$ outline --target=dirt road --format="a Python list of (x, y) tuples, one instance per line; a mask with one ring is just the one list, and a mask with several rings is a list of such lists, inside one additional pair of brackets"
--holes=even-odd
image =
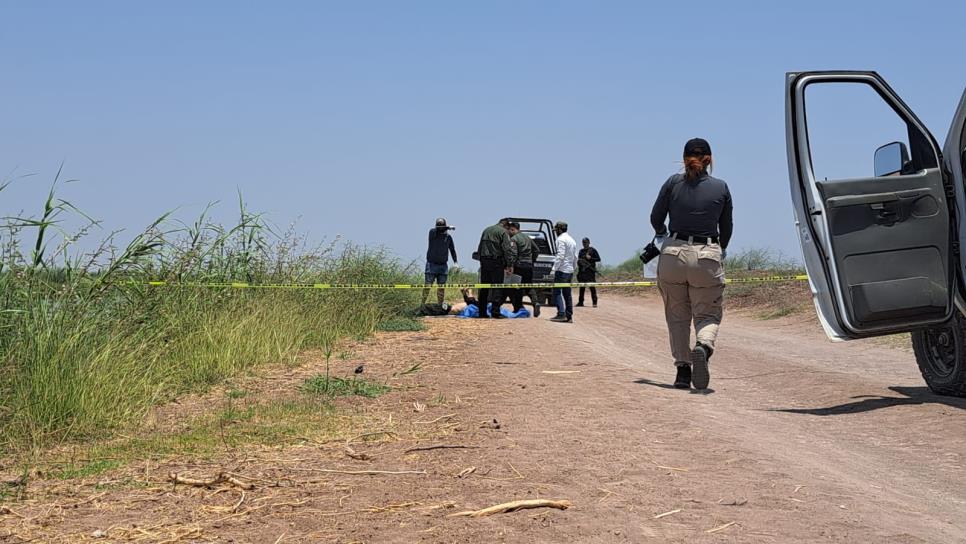
[[(605, 296), (599, 309), (578, 309), (575, 325), (555, 324), (544, 319), (494, 321), (433, 319), (428, 332), (385, 335), (342, 364), (349, 370), (363, 359), (370, 371), (390, 376), (420, 360), (422, 371), (391, 379), (395, 390), (362, 408), (371, 430), (394, 430), (372, 442), (357, 441), (354, 448), (372, 459), (347, 459), (341, 441), (233, 453), (225, 458), (172, 460), (138, 468), (158, 485), (144, 490), (78, 493), (71, 513), (33, 523), (43, 540), (79, 541), (103, 529), (101, 541), (126, 541), (140, 534), (179, 535), (180, 541), (307, 542), (966, 542), (966, 402), (930, 395), (921, 382), (911, 352), (879, 341), (839, 344), (827, 341), (812, 320), (800, 315), (767, 321), (727, 314), (712, 368), (712, 392), (703, 395), (674, 389), (661, 308), (655, 299)], [(221, 493), (162, 484), (169, 471), (207, 473), (226, 468), (255, 479), (259, 486), (240, 498), (228, 488)], [(448, 517), (448, 513), (529, 498), (570, 499), (570, 510), (531, 510), (474, 519)], [(311, 363), (293, 374), (261, 378), (273, 395), (319, 369)], [(360, 476), (327, 472), (331, 470), (423, 471), (427, 474)], [(48, 505), (18, 511), (24, 519), (52, 511)], [(464, 446), (417, 451), (411, 448), (434, 445)], [(7, 516), (0, 521), (11, 527), (23, 521)]]
[[(703, 531), (733, 520), (740, 527), (729, 534), (737, 541), (966, 542), (966, 478), (962, 457), (966, 450), (966, 402), (931, 395), (921, 382), (911, 352), (874, 342), (837, 344), (827, 341), (812, 321), (800, 318), (766, 321), (730, 316), (724, 325), (719, 351), (713, 362), (712, 393), (698, 396), (667, 387), (674, 375), (668, 363), (664, 326), (659, 304), (638, 299), (610, 299), (600, 309), (580, 311), (575, 326), (528, 322), (534, 336), (561, 347), (558, 367), (582, 369), (581, 376), (557, 377), (573, 381), (572, 395), (560, 418), (546, 420), (553, 427), (564, 421), (591, 434), (578, 439), (599, 459), (609, 450), (628, 468), (613, 483), (597, 481), (631, 505), (635, 496), (654, 507), (644, 512), (684, 510), (664, 521), (618, 516), (612, 523), (628, 535), (678, 537), (691, 541), (716, 539)], [(651, 463), (688, 469), (656, 474)], [(606, 502), (594, 508), (597, 520), (608, 518)], [(742, 507), (718, 505), (748, 500)], [(596, 422), (579, 423), (586, 415)]]

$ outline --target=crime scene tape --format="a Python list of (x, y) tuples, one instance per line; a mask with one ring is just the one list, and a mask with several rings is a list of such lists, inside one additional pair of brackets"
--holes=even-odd
[[(495, 284), (491, 283), (450, 283), (441, 285), (373, 283), (369, 284), (335, 283), (310, 283), (264, 284), (241, 282), (192, 282), (170, 281), (150, 281), (145, 284), (150, 287), (224, 288), (243, 289), (302, 289), (325, 290), (395, 290), (422, 289), (427, 287), (457, 289), (532, 289), (593, 287), (598, 288), (625, 287), (657, 287), (657, 281), (586, 282), (562, 283)], [(725, 284), (747, 284), (804, 281), (808, 281), (808, 275), (773, 276), (744, 278), (726, 278)]]

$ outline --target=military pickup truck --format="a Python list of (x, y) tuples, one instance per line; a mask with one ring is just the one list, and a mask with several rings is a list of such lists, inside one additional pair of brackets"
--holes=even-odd
[[(827, 335), (835, 341), (910, 332), (917, 362), (929, 389), (943, 395), (966, 396), (966, 255), (961, 246), (966, 234), (966, 93), (960, 99), (943, 147), (889, 85), (876, 72), (826, 71), (787, 73), (785, 86), (787, 159), (795, 223), (817, 312)], [(850, 97), (842, 105), (832, 105), (833, 95)], [(821, 128), (822, 119), (833, 119), (828, 130)], [(826, 171), (827, 164), (833, 165), (842, 175)], [(868, 107), (878, 115), (857, 114)], [(869, 140), (857, 137), (863, 129)]]

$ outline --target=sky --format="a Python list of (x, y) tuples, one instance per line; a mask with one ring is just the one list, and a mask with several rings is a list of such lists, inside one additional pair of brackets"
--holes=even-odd
[[(470, 257), (484, 227), (509, 214), (568, 221), (575, 237), (589, 236), (607, 264), (623, 262), (653, 236), (648, 215), (661, 183), (679, 169), (684, 141), (696, 135), (710, 140), (715, 158), (715, 175), (729, 182), (736, 210), (732, 250), (767, 247), (796, 258), (800, 255), (791, 212), (784, 134), (784, 79), (787, 71), (831, 69), (877, 70), (942, 142), (966, 81), (963, 34), (966, 6), (963, 2), (605, 2), (539, 1), (154, 2), (0, 1), (0, 177), (15, 182), (0, 194), (0, 215), (38, 213), (59, 165), (72, 183), (61, 187), (61, 196), (103, 222), (103, 234), (122, 228), (128, 238), (167, 210), (189, 221), (211, 201), (220, 201), (214, 217), (232, 221), (238, 193), (282, 228), (293, 222), (315, 242), (340, 236), (368, 246), (386, 246), (406, 261), (423, 259), (427, 232), (438, 215), (449, 219), (464, 267), (476, 268)], [(827, 104), (822, 132), (829, 134), (827, 160), (830, 171), (871, 170), (872, 150), (845, 151), (854, 131), (881, 126), (847, 101)]]

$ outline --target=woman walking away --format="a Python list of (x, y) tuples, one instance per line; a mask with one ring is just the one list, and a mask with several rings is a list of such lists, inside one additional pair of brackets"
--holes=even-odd
[[(714, 351), (715, 342), (722, 317), (722, 302), (725, 280), (722, 262), (733, 231), (731, 194), (726, 183), (710, 175), (713, 163), (710, 145), (705, 139), (695, 138), (686, 143), (683, 156), (684, 172), (670, 177), (662, 186), (651, 213), (651, 223), (658, 235), (667, 235), (658, 265), (658, 286), (664, 302), (671, 350), (677, 370), (674, 387), (687, 389), (693, 384), (696, 389), (706, 389), (710, 383), (709, 360)], [(692, 350), (690, 338), (692, 321), (696, 332), (696, 343)], [(664, 224), (669, 215), (669, 233)]]

